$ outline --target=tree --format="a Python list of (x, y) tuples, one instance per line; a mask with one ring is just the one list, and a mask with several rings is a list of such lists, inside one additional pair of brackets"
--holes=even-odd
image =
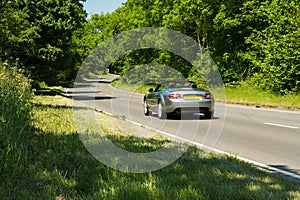
[(75, 60), (75, 53), (74, 48), (78, 48), (74, 44), (73, 37), (74, 31), (80, 28), (85, 21), (86, 13), (84, 12), (82, 3), (78, 0), (67, 0), (63, 1), (51, 0), (39, 1), (41, 0), (17, 0), (11, 1), (5, 0), (1, 9), (2, 21), (2, 27), (1, 36), (5, 36), (1, 40), (1, 56), (2, 60), (12, 60), (17, 59), (22, 66), (30, 73), (32, 78), (39, 81), (44, 81), (49, 84), (60, 84), (69, 79), (74, 70)]
[[(239, 1), (231, 0), (168, 0), (164, 1), (154, 0), (147, 1), (143, 0), (128, 0), (125, 4), (114, 12), (106, 19), (101, 19), (105, 25), (100, 34), (103, 41), (112, 36), (127, 30), (135, 29), (141, 27), (164, 27), (178, 31), (191, 37), (198, 43), (200, 53), (204, 48), (212, 57), (222, 75), (224, 82), (237, 84), (243, 81), (247, 81), (261, 88), (284, 94), (290, 92), (299, 92), (300, 85), (299, 47), (300, 23), (299, 6), (296, 0), (243, 0)], [(169, 52), (158, 50), (147, 49), (139, 51), (130, 52), (111, 65), (111, 69), (119, 73), (125, 73), (137, 64), (156, 63), (176, 67), (186, 76), (192, 77), (196, 82), (197, 76), (201, 80), (200, 74), (190, 69), (190, 65), (183, 59)]]
[(34, 40), (39, 37), (38, 30), (35, 26), (34, 28), (27, 19), (28, 15), (19, 9), (18, 1), (1, 0), (0, 11), (0, 60), (5, 61), (9, 63), (14, 63), (22, 57), (26, 56), (23, 54), (32, 54), (32, 49), (27, 47), (34, 45)]
[(282, 1), (275, 0), (271, 1), (266, 1), (258, 4), (256, 8), (252, 9), (254, 5), (248, 4), (246, 8), (248, 15), (252, 19), (259, 19), (259, 23), (255, 24), (263, 24), (266, 26), (254, 26), (251, 35), (247, 38), (246, 43), (249, 47), (245, 53), (245, 57), (252, 66), (252, 79), (255, 85), (264, 89), (270, 90), (282, 94), (286, 94), (290, 92), (300, 92), (300, 41), (300, 27), (299, 29), (300, 20), (299, 9), (300, 11), (299, 2), (292, 0), (288, 0)]

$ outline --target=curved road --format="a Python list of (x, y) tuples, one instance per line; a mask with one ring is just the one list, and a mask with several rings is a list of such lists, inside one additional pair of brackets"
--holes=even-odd
[(109, 85), (109, 80), (101, 80), (99, 84), (98, 81), (90, 81), (66, 92), (72, 93), (74, 99), (83, 103), (114, 115), (124, 116), (127, 119), (161, 131), (176, 135), (198, 143), (240, 156), (270, 166), (300, 175), (300, 111), (286, 111), (274, 109), (266, 109), (244, 106), (228, 105), (216, 103), (214, 119), (210, 120), (199, 119), (199, 116), (183, 116), (183, 120), (175, 119), (159, 120), (154, 114), (151, 116), (144, 116), (142, 103), (143, 99), (143, 95), (119, 90)]

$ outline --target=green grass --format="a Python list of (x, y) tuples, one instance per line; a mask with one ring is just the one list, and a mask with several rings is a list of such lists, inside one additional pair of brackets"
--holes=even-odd
[[(32, 122), (32, 134), (23, 156), (27, 155), (29, 160), (21, 166), (19, 172), (9, 176), (1, 177), (0, 192), (2, 199), (53, 199), (62, 193), (67, 199), (273, 199), (300, 199), (299, 184), (278, 175), (267, 173), (257, 169), (248, 164), (229, 156), (217, 155), (210, 153), (200, 159), (199, 155), (203, 151), (191, 146), (182, 157), (167, 167), (150, 173), (137, 174), (121, 172), (110, 168), (97, 161), (85, 148), (76, 132), (72, 118), (72, 100), (57, 96), (35, 96), (34, 101), (34, 106)], [(125, 149), (135, 152), (141, 152), (159, 149), (162, 144), (168, 144), (169, 140), (161, 136), (149, 139), (134, 137), (114, 126), (111, 117), (98, 113), (102, 120), (100, 125), (110, 134), (109, 138), (116, 144)]]
[[(245, 85), (246, 86), (230, 87), (226, 87), (226, 102), (229, 103), (234, 103), (246, 105), (254, 105), (266, 107), (282, 108), (289, 109), (300, 109), (300, 94), (292, 94), (281, 96), (282, 95), (277, 95), (268, 91), (265, 91), (259, 90), (253, 87)], [(225, 100), (224, 99), (218, 99), (216, 100), (223, 101)]]

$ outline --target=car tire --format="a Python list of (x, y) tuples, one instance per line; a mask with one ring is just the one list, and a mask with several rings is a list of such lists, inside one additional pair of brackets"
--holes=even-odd
[(204, 118), (207, 119), (212, 119), (213, 117), (214, 112), (213, 111), (209, 111), (204, 113)]
[(158, 118), (162, 119), (166, 119), (167, 118), (167, 114), (160, 101), (157, 106), (157, 108)]
[(149, 116), (150, 114), (149, 107), (148, 109), (147, 103), (145, 100), (143, 104), (144, 110), (144, 114), (145, 116)]

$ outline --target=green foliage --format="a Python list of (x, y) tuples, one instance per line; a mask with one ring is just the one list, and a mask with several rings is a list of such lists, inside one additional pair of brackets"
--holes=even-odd
[(77, 37), (75, 37), (78, 47), (79, 52), (78, 54), (81, 58), (81, 60), (85, 59), (94, 48), (105, 39), (106, 35), (102, 32), (105, 30), (106, 26), (109, 22), (110, 16), (110, 14), (104, 14), (98, 15), (100, 14), (93, 14), (90, 19), (87, 20), (87, 23), (84, 24), (84, 26), (74, 32)]
[[(160, 0), (143, 1), (127, 0), (123, 7), (108, 15), (95, 16), (93, 24), (102, 22), (100, 37), (100, 42), (118, 33), (140, 27), (164, 27), (178, 31), (191, 37), (199, 43), (200, 50), (205, 49), (212, 57), (222, 76), (225, 83), (237, 83), (250, 79), (257, 87), (280, 94), (295, 93), (299, 92), (300, 85), (299, 52), (299, 26), (300, 22), (299, 5), (296, 0), (266, 0), (262, 1), (252, 0), (235, 1), (231, 0), (220, 0), (216, 1), (206, 0), (197, 1), (193, 0), (159, 1)], [(134, 65), (154, 62), (167, 65), (172, 67), (179, 66), (179, 70), (187, 77), (192, 77), (195, 81), (203, 83), (203, 72), (190, 71), (190, 65), (180, 65), (181, 60), (175, 55), (167, 55), (162, 51), (152, 51), (146, 50), (138, 52), (126, 54), (123, 58), (115, 62), (111, 67), (115, 72), (123, 74), (132, 69)]]
[(287, 94), (291, 92), (299, 92), (300, 86), (300, 42), (299, 44), (300, 36), (300, 30), (299, 26), (300, 22), (300, 17), (299, 13), (300, 7), (298, 2), (293, 0), (279, 1), (273, 0), (275, 1), (267, 1), (261, 4), (258, 8), (251, 12), (254, 17), (263, 13), (265, 13), (264, 21), (269, 24), (260, 30), (254, 29), (250, 37), (247, 38), (246, 42), (249, 46), (248, 51), (246, 51), (246, 57), (252, 65), (253, 79), (259, 87), (281, 94)]
[[(15, 68), (9, 68), (2, 65), (0, 67), (0, 163), (1, 161), (0, 170), (1, 176), (13, 176), (21, 170), (25, 170), (24, 165), (29, 160), (28, 156), (24, 153), (27, 149), (31, 136), (30, 130), (31, 108), (32, 108), (31, 103), (32, 95), (30, 82), (27, 78), (23, 76), (21, 71)], [(1, 177), (2, 181), (3, 177)]]
[[(124, 74), (133, 69), (137, 66), (142, 65), (146, 66), (147, 64), (152, 65), (157, 65), (157, 71), (152, 71), (157, 77), (160, 70), (159, 66), (165, 65), (172, 69), (176, 70), (184, 75), (184, 76), (188, 76), (189, 72), (191, 69), (191, 64), (184, 59), (177, 55), (173, 53), (164, 50), (160, 50), (148, 48), (149, 49), (145, 49), (137, 50), (129, 52), (118, 59), (114, 61), (110, 67), (111, 72), (119, 74)], [(140, 75), (145, 74), (150, 75), (145, 73), (140, 73)], [(139, 79), (135, 79), (132, 81), (136, 81)], [(153, 79), (154, 81), (159, 79)]]
[[(30, 1), (26, 0), (17, 1), (3, 0), (0, 4), (0, 56), (1, 60), (22, 68), (35, 80), (45, 82), (49, 85), (57, 85), (73, 79), (82, 62), (98, 44), (119, 33), (141, 27), (163, 27), (175, 30), (193, 38), (198, 43), (200, 52), (204, 49), (211, 55), (222, 76), (225, 83), (235, 83), (247, 80), (251, 80), (259, 88), (281, 94), (298, 93), (300, 87), (299, 40), (300, 8), (297, 0), (244, 0), (240, 1), (230, 0), (168, 0), (164, 1), (156, 0), (127, 0), (122, 7), (109, 14), (96, 14), (86, 21), (86, 15), (80, 0), (68, 0), (64, 1), (50, 0), (41, 1), (37, 0)], [(113, 72), (124, 74), (134, 66), (147, 63), (156, 63), (175, 67), (186, 77), (192, 77), (195, 81), (199, 82), (207, 75), (190, 70), (191, 65), (178, 56), (165, 51), (144, 49), (140, 51), (130, 52), (113, 63), (110, 67)]]
[(68, 0), (64, 1), (50, 0), (41, 1), (37, 0), (30, 1), (26, 0), (16, 1), (11, 1), (6, 0), (1, 1), (0, 18), (1, 21), (0, 26), (0, 58), (4, 61), (13, 62), (17, 59), (20, 67), (26, 70), (26, 73), (30, 75), (33, 79), (40, 81), (44, 81), (48, 84), (62, 84), (64, 81), (69, 80), (74, 76), (74, 68), (77, 62), (77, 47), (73, 37), (74, 31), (80, 28), (85, 20), (86, 15), (83, 9), (83, 6), (79, 0)]

